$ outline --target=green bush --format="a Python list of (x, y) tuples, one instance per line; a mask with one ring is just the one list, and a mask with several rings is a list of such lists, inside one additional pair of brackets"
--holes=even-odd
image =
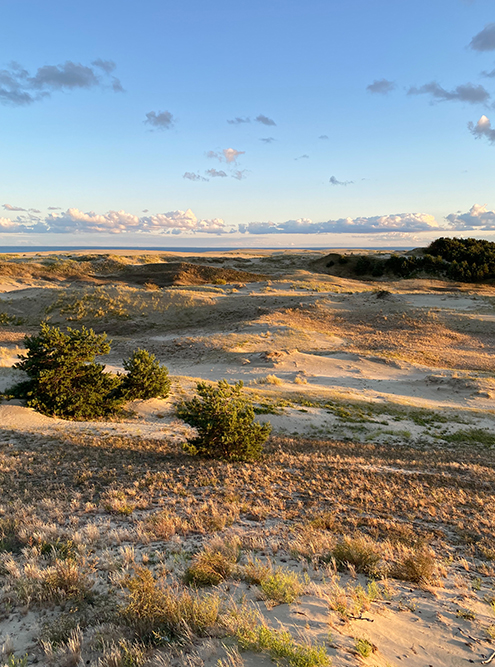
[(190, 401), (182, 402), (177, 409), (177, 416), (197, 429), (198, 436), (190, 441), (185, 447), (190, 453), (210, 458), (219, 458), (234, 461), (242, 461), (255, 460), (260, 457), (263, 445), (271, 430), (271, 424), (260, 424), (254, 421), (255, 416), (253, 406), (242, 394), (243, 382), (231, 386), (226, 380), (221, 380), (215, 387), (202, 382), (197, 384), (197, 395)]
[(25, 337), (24, 341), (28, 351), (26, 356), (19, 355), (20, 361), (14, 367), (24, 371), (29, 376), (28, 380), (12, 387), (9, 391), (14, 397), (27, 399), (27, 405), (45, 414), (80, 420), (103, 417), (116, 411), (124, 400), (117, 394), (121, 381), (119, 377), (104, 372), (105, 366), (95, 362), (95, 357), (106, 354), (110, 351), (110, 345), (105, 334), (98, 335), (91, 329), (74, 330), (69, 327), (66, 334), (56, 327), (51, 327), (46, 323), (42, 323), (39, 335)]
[(123, 362), (124, 367), (128, 374), (122, 379), (122, 395), (128, 400), (141, 399), (145, 399), (168, 396), (170, 388), (170, 381), (168, 375), (168, 369), (160, 365), (155, 356), (144, 349), (138, 349), (133, 352), (130, 358)]

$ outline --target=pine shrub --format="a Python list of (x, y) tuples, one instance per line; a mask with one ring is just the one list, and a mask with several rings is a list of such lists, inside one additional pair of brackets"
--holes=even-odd
[(199, 435), (189, 441), (185, 448), (189, 453), (209, 458), (218, 458), (233, 461), (246, 461), (255, 460), (260, 457), (263, 445), (272, 429), (270, 424), (260, 424), (256, 422), (253, 406), (242, 394), (243, 382), (231, 386), (226, 380), (220, 380), (216, 387), (202, 382), (197, 384), (197, 395), (192, 400), (183, 402), (177, 407), (177, 416), (196, 429)]
[(6, 393), (12, 397), (26, 399), (27, 405), (44, 414), (58, 416), (66, 419), (85, 420), (102, 418), (114, 414), (120, 410), (125, 401), (139, 398), (143, 399), (167, 395), (170, 387), (167, 368), (161, 366), (154, 356), (145, 350), (136, 350), (129, 359), (124, 361), (125, 375), (106, 374), (104, 364), (96, 363), (94, 358), (110, 353), (110, 342), (105, 334), (98, 334), (84, 326), (79, 330), (68, 328), (66, 334), (57, 327), (51, 327), (46, 323), (42, 323), (39, 335), (25, 336), (26, 355), (19, 355), (20, 360), (14, 367), (28, 374), (28, 380), (13, 387)]
[(127, 372), (122, 381), (121, 391), (126, 400), (145, 399), (160, 397), (166, 397), (170, 389), (170, 381), (167, 368), (160, 365), (155, 356), (146, 350), (142, 349), (138, 349), (133, 352), (130, 358), (123, 362), (124, 367)]
[(56, 327), (51, 327), (46, 323), (42, 323), (40, 334), (32, 336), (26, 336), (24, 340), (28, 351), (26, 355), (19, 355), (20, 361), (14, 367), (27, 373), (29, 379), (11, 388), (8, 393), (17, 398), (27, 399), (27, 405), (44, 414), (79, 420), (101, 418), (117, 411), (123, 402), (117, 391), (122, 380), (117, 376), (105, 372), (105, 366), (95, 362), (95, 357), (110, 353), (110, 345), (105, 334), (99, 335), (83, 326), (80, 331), (68, 328), (66, 334)]

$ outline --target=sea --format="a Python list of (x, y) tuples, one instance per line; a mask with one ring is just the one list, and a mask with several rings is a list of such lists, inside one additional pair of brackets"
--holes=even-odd
[[(229, 247), (214, 247), (208, 246), (196, 247), (186, 246), (188, 247), (128, 246), (90, 246), (86, 245), (78, 246), (24, 246), (0, 246), (0, 253), (37, 253), (53, 251), (61, 252), (82, 251), (80, 250), (93, 251), (126, 251), (124, 250), (140, 251), (177, 252), (195, 254), (210, 252), (244, 251), (269, 250), (276, 251), (293, 250), (326, 250), (330, 251), (338, 249), (340, 246), (306, 246), (250, 247), (235, 246)], [(410, 250), (418, 246), (396, 246), (378, 247), (356, 246), (354, 249), (366, 250), (397, 251)], [(347, 246), (345, 248), (349, 250), (354, 248)]]

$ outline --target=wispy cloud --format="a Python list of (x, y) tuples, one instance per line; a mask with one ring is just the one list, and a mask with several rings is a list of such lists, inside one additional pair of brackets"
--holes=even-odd
[(217, 159), (221, 162), (225, 162), (229, 164), (236, 163), (238, 156), (245, 154), (245, 151), (239, 151), (232, 148), (228, 148), (221, 151), (222, 152), (210, 151), (206, 152), (206, 157), (211, 158)]
[(495, 50), (495, 23), (490, 23), (485, 26), (485, 28), (475, 35), (472, 39), (469, 45), (471, 49), (478, 51), (491, 51)]
[(208, 170), (205, 173), (212, 178), (218, 178), (216, 177), (225, 178), (227, 177), (227, 173), (225, 171), (221, 170), (217, 170), (213, 168)]
[(350, 184), (353, 184), (353, 181), (339, 181), (335, 176), (331, 176), (329, 180), (329, 183), (334, 186), (346, 186)]
[(51, 211), (60, 210), (61, 210), (61, 207), (59, 207), (49, 206), (47, 210)]
[(162, 130), (170, 129), (174, 123), (174, 119), (172, 114), (168, 111), (158, 112), (158, 113), (152, 111), (146, 114), (146, 119), (144, 123), (149, 125), (155, 129)]
[(293, 159), (297, 160), (295, 161), (299, 160), (304, 159), (309, 159), (310, 156), (308, 154), (304, 154), (302, 155)]
[(229, 124), (237, 125), (242, 124), (249, 123), (251, 122), (250, 118), (246, 117), (237, 117), (226, 122)]
[(265, 125), (270, 126), (275, 126), (276, 124), (274, 120), (262, 114), (259, 114), (255, 119), (257, 123), (258, 122)]
[(276, 139), (272, 137), (268, 137), (266, 138), (260, 138), (260, 142), (261, 141), (268, 144), (273, 142), (277, 140)]
[(247, 170), (236, 170), (231, 173), (231, 177), (236, 179), (238, 180), (242, 180), (246, 178), (246, 174), (245, 176)]
[(119, 80), (110, 73), (115, 69), (115, 63), (98, 59), (88, 66), (70, 61), (57, 65), (46, 65), (37, 69), (36, 73), (32, 75), (18, 63), (12, 61), (6, 69), (0, 69), (0, 103), (16, 106), (28, 105), (45, 98), (50, 97), (53, 92), (87, 89), (109, 85), (116, 93), (123, 90)]
[(373, 83), (369, 84), (366, 89), (371, 93), (376, 94), (380, 94), (384, 95), (389, 93), (394, 90), (396, 86), (395, 82), (384, 79), (374, 80)]
[(279, 223), (267, 222), (253, 222), (239, 226), (240, 233), (257, 234), (320, 234), (333, 233), (337, 234), (348, 233), (366, 234), (399, 233), (415, 233), (429, 231), (436, 231), (440, 229), (439, 225), (432, 215), (420, 213), (403, 213), (399, 214), (369, 217), (345, 218), (323, 222), (314, 222), (310, 219), (302, 218)]
[(495, 128), (492, 128), (491, 123), (487, 116), (483, 115), (482, 116), (475, 125), (472, 121), (468, 123), (468, 127), (471, 133), (478, 139), (482, 138), (486, 138), (490, 143), (495, 143)]
[(188, 180), (195, 181), (208, 181), (208, 179), (198, 174), (191, 172), (186, 172), (183, 174), (183, 178)]
[(26, 211), (26, 209), (21, 207), (15, 206), (8, 204), (3, 204), (3, 208), (9, 211)]
[(321, 140), (329, 140), (329, 139), (328, 135), (324, 134), (325, 135), (320, 135), (318, 138)]
[(419, 87), (411, 87), (408, 92), (408, 95), (429, 95), (432, 101), (454, 101), (467, 102), (472, 104), (485, 103), (490, 99), (490, 93), (481, 85), (477, 85), (470, 83), (462, 84), (458, 86), (453, 90), (449, 91), (445, 89), (434, 81)]

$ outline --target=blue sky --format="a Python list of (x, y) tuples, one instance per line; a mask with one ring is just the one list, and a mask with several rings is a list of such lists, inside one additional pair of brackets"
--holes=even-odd
[(0, 244), (30, 245), (200, 246), (420, 245), (442, 234), (495, 238), (495, 6), (492, 0), (346, 0), (245, 0), (109, 2), (105, 1), (1, 0), (2, 40), (0, 47)]

